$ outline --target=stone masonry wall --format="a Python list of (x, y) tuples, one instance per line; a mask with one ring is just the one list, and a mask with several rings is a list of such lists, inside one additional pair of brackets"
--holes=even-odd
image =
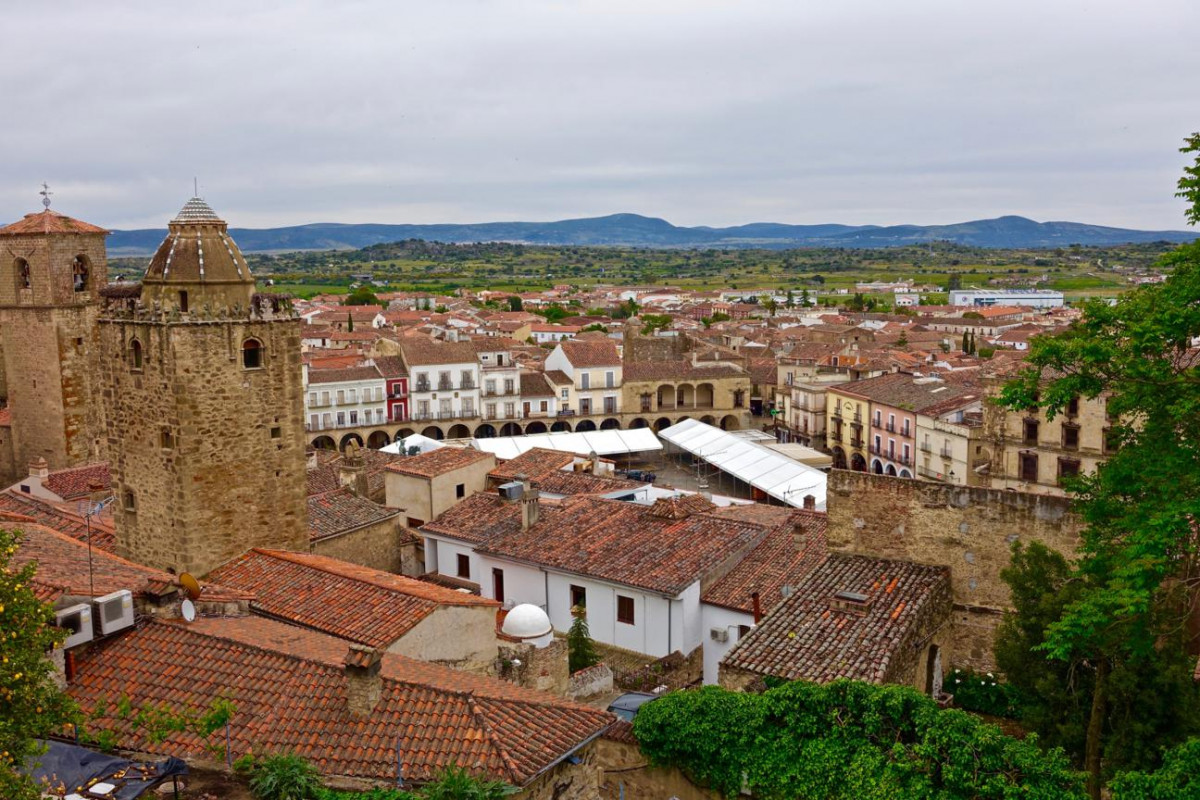
[[(150, 321), (101, 318), (103, 400), (116, 500), (113, 505), (119, 552), (143, 564), (202, 575), (253, 546), (307, 550), (309, 543), (305, 489), (305, 466), (299, 320)], [(244, 339), (257, 338), (265, 350), (262, 368), (243, 369), (241, 347)], [(137, 371), (129, 355), (135, 336), (142, 345), (143, 367)]]
[(407, 538), (398, 518), (393, 518), (340, 535), (313, 542), (310, 549), (313, 553), (396, 574), (403, 574), (403, 540)]
[(1011, 606), (1008, 588), (1000, 579), (1000, 571), (1009, 564), (1012, 543), (1038, 541), (1065, 554), (1074, 553), (1082, 525), (1065, 498), (1009, 491), (955, 486), (834, 469), (829, 476), (827, 541), (830, 550), (950, 567), (954, 624), (949, 647), (955, 664), (993, 669), (992, 640), (1002, 613)]

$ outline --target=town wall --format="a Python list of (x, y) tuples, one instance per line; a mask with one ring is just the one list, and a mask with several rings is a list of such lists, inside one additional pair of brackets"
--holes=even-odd
[(834, 469), (828, 477), (827, 539), (829, 550), (950, 567), (954, 624), (948, 647), (948, 658), (958, 665), (994, 669), (992, 649), (995, 627), (1011, 604), (1009, 590), (1000, 578), (1000, 571), (1009, 565), (1013, 543), (1039, 541), (1062, 554), (1074, 554), (1082, 525), (1065, 498), (1003, 490), (956, 486)]
[(676, 798), (680, 800), (715, 800), (719, 795), (694, 784), (676, 767), (652, 767), (640, 751), (631, 734), (620, 736), (604, 736), (593, 745), (595, 762), (602, 772), (602, 779), (599, 796), (605, 800), (621, 800), (639, 798)]

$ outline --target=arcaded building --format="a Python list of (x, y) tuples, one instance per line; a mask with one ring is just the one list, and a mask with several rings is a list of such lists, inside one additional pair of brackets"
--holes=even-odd
[(202, 199), (191, 198), (171, 223), (140, 284), (116, 284), (105, 289), (99, 319), (101, 403), (111, 464), (118, 552), (142, 564), (200, 576), (254, 546), (306, 551), (308, 544), (305, 498), (305, 452), (300, 334), (301, 323), (285, 297), (257, 294), (253, 276), (225, 224)]

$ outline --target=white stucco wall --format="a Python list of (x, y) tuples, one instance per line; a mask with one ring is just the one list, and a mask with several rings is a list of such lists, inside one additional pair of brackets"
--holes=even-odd
[[(739, 626), (753, 626), (753, 614), (735, 611), (714, 605), (702, 604), (701, 609), (703, 624), (703, 646), (704, 664), (703, 681), (706, 685), (718, 683), (718, 669), (720, 661), (729, 650), (737, 643), (739, 636)], [(729, 639), (723, 643), (713, 640), (710, 635), (710, 631), (715, 628), (727, 631)]]

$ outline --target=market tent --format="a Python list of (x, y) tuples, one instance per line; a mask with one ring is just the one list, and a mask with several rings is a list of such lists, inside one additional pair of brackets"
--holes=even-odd
[(534, 448), (543, 448), (574, 453), (585, 457), (593, 453), (602, 456), (620, 455), (661, 450), (662, 444), (650, 428), (625, 430), (602, 430), (583, 432), (559, 432), (509, 437), (497, 437), (472, 440), (470, 446), (479, 450), (492, 453), (502, 459), (511, 459)]
[(658, 436), (676, 449), (700, 458), (717, 468), (782, 502), (795, 507), (802, 507), (804, 496), (813, 495), (818, 509), (825, 510), (827, 477), (825, 473), (760, 444), (750, 441), (694, 419), (689, 419), (659, 431)]

